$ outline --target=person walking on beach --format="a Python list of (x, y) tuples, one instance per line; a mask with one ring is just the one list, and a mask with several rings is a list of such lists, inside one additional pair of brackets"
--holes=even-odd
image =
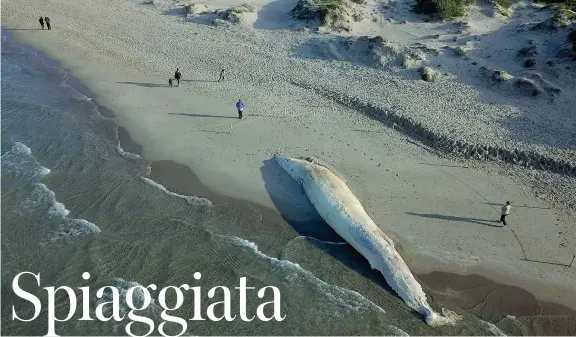
[(46, 24), (48, 30), (51, 30), (51, 26), (49, 17), (44, 17), (44, 20)]
[(179, 72), (179, 68), (177, 68), (175, 74), (175, 78), (178, 84), (179, 87), (180, 80), (182, 75), (180, 71)]
[(241, 119), (242, 119), (243, 115), (244, 104), (240, 98), (236, 104), (236, 105), (238, 112), (238, 118)]
[(168, 83), (169, 83), (169, 87), (171, 87), (172, 89), (173, 85), (173, 79), (171, 78), (169, 78)]
[(41, 29), (44, 30), (44, 19), (45, 18), (41, 17), (39, 19), (40, 26), (41, 24)]
[(221, 69), (220, 76), (218, 82), (220, 82), (224, 80), (224, 74), (225, 70), (223, 69)]
[(499, 222), (503, 223), (503, 226), (507, 226), (506, 219), (505, 219), (507, 215), (509, 215), (511, 208), (510, 201), (506, 201), (506, 204), (502, 206), (501, 211), (501, 217), (499, 221)]

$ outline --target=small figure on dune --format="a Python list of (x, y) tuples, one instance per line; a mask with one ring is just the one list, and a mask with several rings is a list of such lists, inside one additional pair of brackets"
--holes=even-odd
[(41, 17), (39, 19), (40, 26), (41, 24), (41, 29), (44, 30), (44, 19), (45, 18)]
[(49, 17), (44, 17), (44, 20), (46, 24), (48, 30), (51, 30), (51, 26)]
[(236, 105), (238, 112), (238, 118), (241, 119), (242, 119), (243, 115), (244, 104), (240, 98), (236, 104)]
[(225, 69), (222, 69), (220, 73), (220, 76), (218, 82), (220, 82), (224, 80), (224, 75)]
[(169, 87), (173, 87), (173, 79), (171, 78), (169, 78), (168, 83), (169, 83)]
[(177, 68), (175, 74), (175, 78), (178, 84), (179, 87), (181, 77), (182, 75), (180, 71), (179, 72), (179, 68)]
[(499, 222), (503, 223), (503, 226), (507, 226), (506, 219), (505, 219), (507, 215), (509, 215), (511, 208), (510, 201), (506, 201), (506, 204), (502, 206), (501, 211), (501, 217), (499, 221)]

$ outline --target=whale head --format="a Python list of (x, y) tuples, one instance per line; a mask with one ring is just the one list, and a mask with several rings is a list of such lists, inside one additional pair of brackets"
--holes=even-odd
[(301, 160), (280, 155), (274, 155), (274, 159), (278, 165), (282, 167), (284, 171), (285, 171), (297, 181), (301, 184), (306, 174), (306, 170), (305, 161)]

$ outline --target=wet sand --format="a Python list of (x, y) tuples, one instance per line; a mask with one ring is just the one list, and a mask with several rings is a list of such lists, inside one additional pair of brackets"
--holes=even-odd
[[(480, 275), (460, 275), (453, 273), (436, 271), (426, 274), (417, 275), (431, 301), (433, 306), (446, 308), (454, 310), (460, 308), (472, 313), (481, 319), (498, 325), (502, 330), (512, 335), (576, 335), (576, 310), (560, 304), (540, 300), (528, 291), (520, 287), (502, 284)], [(215, 204), (232, 201), (239, 202), (246, 202), (261, 212), (265, 221), (285, 221), (277, 211), (254, 203), (234, 199), (214, 193), (201, 184), (197, 177), (187, 166), (171, 161), (151, 162), (151, 168), (150, 178), (163, 185), (168, 189), (184, 195), (192, 195), (209, 198)], [(132, 141), (131, 147), (138, 147)]]
[[(576, 335), (576, 302), (572, 308), (564, 305), (542, 300), (522, 287), (500, 283), (478, 274), (463, 275), (440, 271), (434, 271), (429, 273), (416, 275), (434, 306), (450, 309), (463, 309), (490, 323), (496, 324), (505, 332), (512, 335)], [(252, 202), (233, 198), (213, 192), (201, 183), (196, 174), (188, 166), (168, 160), (163, 161), (151, 161), (149, 178), (165, 186), (168, 190), (184, 195), (192, 195), (209, 199), (216, 205), (230, 202), (245, 203), (258, 210), (264, 222), (268, 223), (281, 221), (294, 226), (289, 218), (284, 218), (277, 210)], [(118, 134), (121, 146), (125, 150), (142, 156), (143, 148), (131, 139), (129, 133), (124, 128), (119, 127)], [(401, 254), (405, 252), (404, 246), (398, 242), (398, 250)], [(420, 265), (428, 263), (423, 257), (416, 262)], [(327, 227), (320, 219), (316, 224)], [(374, 271), (374, 278), (379, 279), (380, 275)], [(355, 258), (362, 258), (359, 254)]]
[(480, 275), (460, 275), (442, 272), (433, 272), (418, 276), (428, 289), (428, 293), (437, 305), (448, 308), (461, 308), (472, 313), (483, 320), (496, 324), (503, 330), (512, 335), (576, 335), (576, 311), (563, 305), (540, 300), (531, 293), (520, 287), (501, 284)]

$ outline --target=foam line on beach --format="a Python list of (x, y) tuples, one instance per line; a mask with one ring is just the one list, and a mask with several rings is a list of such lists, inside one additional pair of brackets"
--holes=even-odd
[[(384, 309), (378, 306), (357, 292), (326, 283), (315, 276), (309, 271), (303, 268), (299, 264), (286, 260), (281, 260), (274, 257), (271, 257), (261, 252), (255, 243), (238, 237), (217, 235), (228, 241), (234, 246), (248, 248), (259, 257), (270, 262), (274, 268), (299, 275), (306, 278), (314, 281), (318, 287), (325, 289), (323, 293), (331, 296), (338, 304), (351, 310), (358, 311), (362, 306), (367, 307), (371, 307), (385, 313)], [(350, 303), (337, 296), (332, 295), (335, 294), (333, 293), (352, 296), (356, 301), (356, 303)]]
[[(32, 154), (31, 148), (20, 142), (15, 142), (10, 150), (3, 154), (1, 158), (2, 160), (2, 168), (9, 171), (13, 171), (19, 175), (34, 177), (32, 176), (44, 176), (51, 173), (51, 170), (45, 167), (40, 165)], [(35, 167), (32, 169), (27, 169), (30, 165)]]
[(208, 199), (194, 196), (188, 196), (169, 191), (167, 188), (151, 179), (145, 177), (141, 177), (146, 183), (160, 190), (169, 195), (182, 199), (186, 200), (187, 203), (192, 205), (207, 206), (211, 206), (212, 202)]

